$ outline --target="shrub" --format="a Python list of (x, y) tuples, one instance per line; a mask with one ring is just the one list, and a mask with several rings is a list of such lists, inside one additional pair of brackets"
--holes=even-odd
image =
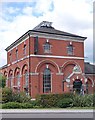
[(4, 103), (9, 102), (13, 101), (12, 100), (12, 90), (9, 88), (6, 87), (2, 89), (2, 100)]
[(93, 95), (82, 95), (84, 96), (79, 95), (75, 95), (75, 97), (73, 97), (72, 102), (72, 107), (93, 107)]
[(57, 104), (58, 107), (60, 108), (64, 108), (71, 107), (72, 102), (71, 99), (72, 98), (66, 98), (59, 100)]
[(6, 78), (2, 75), (0, 73), (0, 88), (4, 88), (6, 85)]
[(31, 101), (31, 97), (29, 96), (25, 96), (27, 95), (23, 92), (17, 93), (16, 91), (15, 93), (11, 91), (13, 90), (9, 88), (3, 88), (2, 91), (2, 100), (4, 103), (9, 102), (18, 102), (22, 103)]
[(20, 104), (20, 108), (23, 109), (28, 109), (33, 108), (34, 105), (30, 103), (18, 103)]
[(95, 107), (95, 94), (93, 94), (93, 107)]
[(3, 104), (2, 103), (2, 108), (5, 109), (19, 109), (17, 108), (22, 109), (28, 109), (35, 108), (39, 108), (41, 106), (37, 106), (35, 101), (31, 101), (33, 102), (22, 103), (16, 102), (10, 102)]
[(7, 102), (9, 103), (2, 104), (2, 108), (5, 109), (16, 109), (21, 107), (19, 103), (15, 102)]
[(63, 94), (46, 94), (37, 96), (37, 99), (36, 97), (38, 104), (39, 102), (39, 106), (40, 105), (44, 108), (58, 107), (57, 106), (57, 104), (59, 100), (63, 100), (63, 98), (72, 98), (73, 96), (74, 95), (70, 93), (67, 93)]
[(29, 96), (25, 96), (27, 95), (23, 92), (19, 92), (21, 93), (12, 93), (12, 102), (18, 102), (23, 103), (31, 101), (31, 97)]

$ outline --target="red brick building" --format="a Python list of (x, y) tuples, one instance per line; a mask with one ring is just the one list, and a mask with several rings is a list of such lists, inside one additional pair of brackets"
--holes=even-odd
[[(2, 68), (2, 72), (7, 78), (6, 86), (10, 87), (11, 88), (15, 91), (23, 91), (27, 93), (25, 94), (30, 94), (34, 99), (37, 94), (60, 93), (69, 92), (73, 92), (75, 91), (79, 93), (81, 93), (88, 92), (91, 88), (93, 93), (94, 79), (85, 74), (84, 53), (84, 41), (87, 37), (84, 37), (65, 32), (57, 30), (53, 27), (51, 22), (43, 21), (37, 26), (32, 30), (27, 31), (27, 32), (18, 39), (16, 41), (6, 48), (7, 54), (7, 65), (3, 67)], [(88, 84), (92, 84), (92, 88), (90, 85), (90, 88)]]

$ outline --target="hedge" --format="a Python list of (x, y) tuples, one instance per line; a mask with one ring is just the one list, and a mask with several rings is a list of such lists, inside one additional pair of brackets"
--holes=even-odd
[(10, 102), (2, 104), (2, 109), (26, 109), (37, 108), (41, 108), (41, 106), (38, 106), (36, 101), (33, 101), (25, 103), (14, 102)]
[(80, 95), (75, 95), (72, 100), (72, 107), (94, 107), (93, 104), (94, 97), (93, 96), (95, 95), (89, 94), (91, 95), (86, 94), (82, 96)]
[(13, 101), (12, 100), (12, 89), (5, 87), (7, 88), (3, 88), (2, 91), (2, 100), (4, 103), (9, 102)]
[(71, 107), (72, 103), (72, 100), (69, 98), (65, 98), (60, 100), (57, 102), (57, 107), (62, 108), (64, 108)]
[(48, 94), (38, 95), (36, 98), (37, 101), (39, 105), (40, 105), (44, 108), (46, 108), (59, 107), (57, 106), (59, 101), (65, 99), (63, 98), (72, 99), (74, 95), (71, 93), (65, 93), (63, 94)]
[(18, 92), (20, 93), (16, 92), (15, 93), (11, 90), (13, 89), (7, 88), (3, 88), (2, 91), (2, 99), (3, 103), (12, 102), (18, 102), (22, 103), (29, 102), (31, 101), (31, 97), (29, 96), (25, 96), (27, 95), (23, 92)]

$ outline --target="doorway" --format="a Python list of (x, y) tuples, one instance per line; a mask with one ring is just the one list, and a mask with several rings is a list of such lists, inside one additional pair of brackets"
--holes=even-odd
[(76, 79), (73, 83), (73, 90), (76, 94), (80, 94), (81, 93), (82, 85), (82, 81), (80, 79)]

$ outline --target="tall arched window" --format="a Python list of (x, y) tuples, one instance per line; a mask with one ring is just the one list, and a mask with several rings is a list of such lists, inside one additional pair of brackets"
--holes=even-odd
[(17, 77), (17, 86), (20, 87), (20, 74), (18, 72)]
[(13, 82), (12, 73), (9, 78), (10, 84), (10, 88), (12, 88), (13, 84)]
[(26, 70), (25, 75), (25, 86), (24, 88), (25, 90), (27, 96), (29, 92), (29, 83), (28, 72)]
[(44, 93), (48, 93), (51, 92), (51, 72), (49, 68), (45, 68), (43, 75), (43, 91)]
[(28, 87), (28, 72), (26, 70), (25, 75), (25, 86)]

